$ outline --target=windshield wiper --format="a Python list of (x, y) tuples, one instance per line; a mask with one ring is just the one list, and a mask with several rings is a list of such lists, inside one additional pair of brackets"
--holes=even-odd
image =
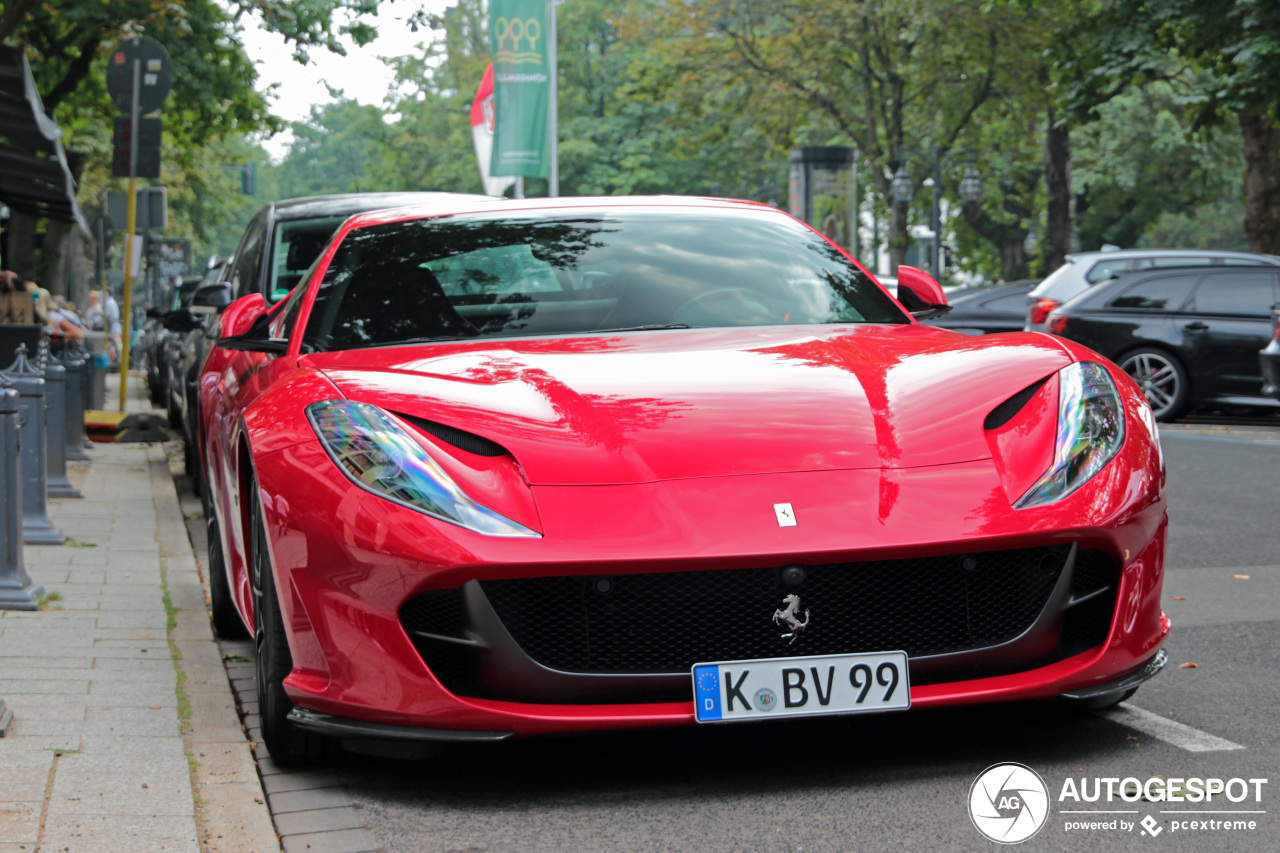
[(620, 332), (660, 330), (685, 329), (693, 328), (688, 324), (682, 323), (672, 323), (668, 324), (648, 324), (626, 327), (592, 330), (591, 334), (599, 334)]

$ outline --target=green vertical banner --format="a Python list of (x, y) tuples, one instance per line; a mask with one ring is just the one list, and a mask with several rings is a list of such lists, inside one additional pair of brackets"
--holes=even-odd
[(548, 115), (550, 88), (546, 18), (546, 0), (490, 0), (490, 42), (493, 59), (495, 127), (490, 174), (497, 176), (547, 177), (549, 172), (548, 141)]

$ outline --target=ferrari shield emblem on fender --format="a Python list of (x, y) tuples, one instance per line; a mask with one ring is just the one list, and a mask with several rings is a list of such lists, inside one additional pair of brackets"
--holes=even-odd
[(785, 623), (790, 630), (780, 635), (782, 639), (790, 639), (788, 645), (793, 644), (800, 634), (806, 627), (810, 618), (810, 613), (807, 608), (804, 612), (804, 619), (802, 623), (796, 616), (800, 607), (800, 597), (795, 594), (789, 594), (783, 599), (784, 609), (777, 609), (773, 615), (773, 620), (775, 624)]
[(784, 527), (797, 526), (797, 521), (794, 511), (790, 503), (780, 503), (773, 505), (779, 526)]

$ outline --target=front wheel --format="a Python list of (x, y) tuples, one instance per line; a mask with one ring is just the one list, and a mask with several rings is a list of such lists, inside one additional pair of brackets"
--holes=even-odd
[(207, 531), (208, 577), (212, 623), (219, 635), (225, 639), (246, 639), (249, 635), (235, 605), (227, 574), (222, 548), (219, 526), (215, 518), (209, 515), (206, 527)]
[(1190, 391), (1188, 377), (1185, 369), (1175, 357), (1165, 351), (1154, 349), (1140, 349), (1126, 354), (1120, 366), (1139, 385), (1151, 406), (1156, 421), (1170, 421), (1181, 415), (1186, 410)]
[(255, 663), (262, 738), (274, 762), (282, 767), (303, 766), (317, 762), (327, 755), (330, 745), (326, 738), (294, 726), (287, 718), (294, 707), (283, 686), (283, 680), (290, 674), (293, 666), (269, 556), (265, 528), (255, 481), (249, 487), (251, 547), (251, 576), (254, 610)]

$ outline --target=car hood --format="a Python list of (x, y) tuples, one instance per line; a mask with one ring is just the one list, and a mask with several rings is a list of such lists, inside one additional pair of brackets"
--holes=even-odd
[(978, 338), (918, 325), (866, 325), (637, 332), (590, 338), (529, 339), (376, 348), (305, 356), (304, 362), (324, 372), (348, 398), (479, 435), (500, 444), (514, 456), (531, 485), (603, 485), (704, 477), (819, 470), (935, 466), (990, 458), (982, 424), (991, 409), (1018, 391), (1071, 363), (1071, 357), (1048, 336), (1021, 333)]

